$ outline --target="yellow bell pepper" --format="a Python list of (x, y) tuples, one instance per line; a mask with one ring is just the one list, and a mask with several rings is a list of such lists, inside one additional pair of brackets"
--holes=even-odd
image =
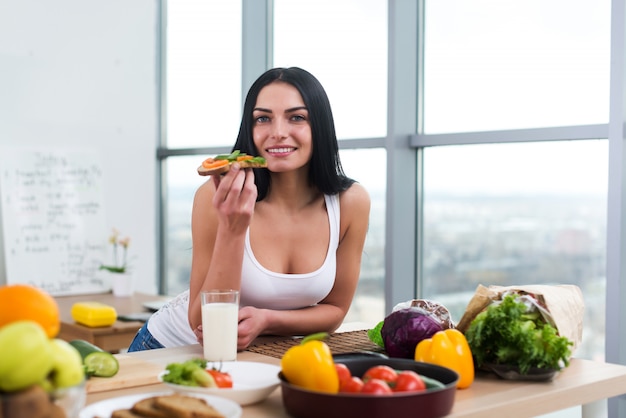
[(325, 333), (318, 333), (305, 337), (300, 345), (293, 346), (287, 350), (281, 359), (281, 366), (282, 372), (287, 381), (295, 385), (311, 390), (329, 393), (338, 393), (339, 389), (339, 380), (332, 354), (327, 344), (322, 339), (328, 335)]
[(458, 388), (463, 389), (469, 387), (472, 383), (474, 379), (474, 367), (472, 354), (465, 336), (459, 331), (455, 329), (447, 329), (436, 333), (431, 338), (420, 341), (416, 347), (415, 352), (415, 360), (438, 365), (452, 369), (459, 374)]

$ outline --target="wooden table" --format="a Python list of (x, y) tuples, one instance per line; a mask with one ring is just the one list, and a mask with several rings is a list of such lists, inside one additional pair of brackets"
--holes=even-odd
[(68, 296), (55, 298), (59, 306), (61, 319), (59, 338), (68, 341), (75, 339), (83, 339), (105, 350), (116, 353), (128, 347), (136, 333), (144, 323), (139, 321), (123, 321), (117, 320), (112, 326), (104, 327), (89, 327), (76, 323), (71, 316), (71, 308), (75, 302), (95, 301), (111, 305), (116, 309), (118, 316), (148, 311), (142, 304), (166, 299), (162, 296), (137, 293), (130, 297), (117, 297), (110, 293), (97, 294)]
[[(460, 418), (501, 416), (506, 418), (531, 417), (601, 400), (626, 393), (626, 366), (579, 359), (573, 359), (571, 365), (550, 382), (516, 382), (501, 380), (491, 375), (479, 375), (470, 388), (457, 391), (452, 413), (447, 417)], [(200, 344), (176, 348), (155, 350), (125, 354), (160, 366), (164, 368), (166, 364), (202, 356), (202, 349)], [(288, 417), (282, 403), (281, 392), (279, 388), (263, 402), (243, 407), (243, 418), (265, 417), (282, 418)], [(167, 390), (165, 385), (158, 383), (145, 386), (88, 394), (87, 404), (105, 399), (132, 394), (156, 392)], [(239, 361), (254, 361), (278, 365), (281, 361), (277, 358), (246, 351), (238, 354)]]

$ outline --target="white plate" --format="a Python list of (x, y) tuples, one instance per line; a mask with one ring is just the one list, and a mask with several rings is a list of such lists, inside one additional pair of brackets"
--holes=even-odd
[[(82, 409), (79, 414), (79, 418), (95, 418), (93, 417), (108, 418), (111, 416), (112, 412), (118, 409), (130, 408), (135, 403), (140, 400), (149, 397), (170, 394), (173, 392), (162, 392), (158, 393), (150, 393), (126, 396), (109, 399), (94, 403)], [(215, 396), (199, 394), (195, 393), (187, 395), (203, 398), (212, 406), (227, 418), (240, 418), (242, 414), (242, 408), (236, 403), (230, 400)]]
[[(279, 386), (280, 382), (278, 375), (281, 367), (274, 365), (256, 362), (233, 361), (231, 362), (213, 363), (207, 363), (207, 368), (214, 367), (230, 374), (233, 381), (233, 388), (215, 388), (193, 387), (164, 382), (169, 387), (179, 392), (209, 394), (226, 398), (243, 405), (259, 402), (265, 399)], [(168, 371), (164, 371), (158, 376), (161, 381), (163, 376)]]

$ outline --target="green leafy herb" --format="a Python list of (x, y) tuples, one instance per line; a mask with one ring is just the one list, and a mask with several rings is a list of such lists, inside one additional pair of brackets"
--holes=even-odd
[(236, 160), (238, 156), (242, 156), (247, 154), (243, 153), (242, 153), (238, 150), (234, 150), (231, 154), (224, 154), (218, 155), (213, 159), (218, 160), (227, 160), (231, 162)]
[(381, 334), (381, 330), (384, 323), (384, 321), (380, 321), (374, 328), (370, 329), (367, 331), (367, 335), (369, 339), (380, 347), (384, 349), (384, 342)]
[(559, 370), (569, 365), (570, 347), (573, 343), (566, 338), (559, 336), (556, 328), (546, 322), (539, 312), (529, 312), (526, 304), (518, 300), (518, 295), (509, 294), (502, 299), (501, 303), (492, 305), (475, 317), (465, 334), (478, 368), (487, 363), (517, 366), (522, 374), (526, 374), (531, 367), (552, 369)]
[[(242, 152), (239, 150), (235, 150), (230, 154), (221, 154), (214, 157), (215, 160), (226, 160), (232, 163), (233, 162), (237, 161), (237, 158), (247, 156), (247, 154)], [(244, 161), (250, 163), (265, 164), (267, 159), (259, 156), (255, 156)]]
[(181, 363), (171, 363), (166, 366), (167, 373), (163, 375), (163, 381), (186, 386), (190, 386), (215, 387), (216, 385), (214, 378), (210, 374), (206, 372), (206, 360), (202, 359), (192, 359)]
[(251, 162), (259, 164), (264, 164), (266, 163), (266, 159), (263, 157), (258, 156), (253, 158), (246, 161)]

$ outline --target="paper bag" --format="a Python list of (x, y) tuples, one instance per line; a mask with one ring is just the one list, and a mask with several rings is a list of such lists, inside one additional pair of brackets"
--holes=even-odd
[(474, 318), (494, 301), (501, 300), (505, 293), (512, 291), (521, 295), (526, 294), (532, 295), (547, 312), (546, 320), (558, 330), (559, 335), (568, 338), (573, 344), (571, 350), (572, 354), (582, 341), (584, 303), (580, 287), (573, 285), (537, 285), (515, 286), (487, 286), (479, 285), (468, 305), (464, 314), (458, 324), (457, 329), (464, 333)]

